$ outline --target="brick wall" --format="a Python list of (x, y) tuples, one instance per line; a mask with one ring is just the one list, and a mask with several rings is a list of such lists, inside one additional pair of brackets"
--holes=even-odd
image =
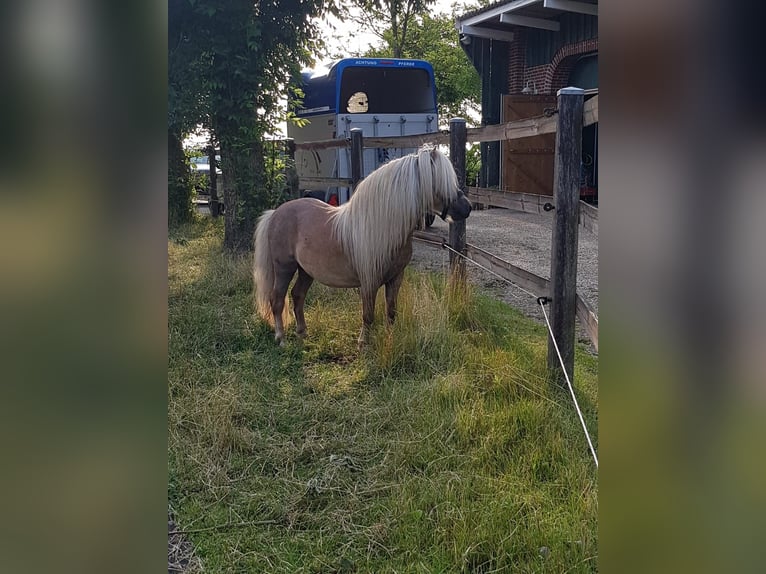
[(527, 85), (539, 94), (555, 94), (557, 90), (565, 86), (573, 66), (580, 56), (598, 51), (598, 38), (591, 39), (564, 46), (557, 52), (550, 63), (525, 69), (525, 56), (526, 38), (522, 28), (515, 31), (517, 38), (510, 44), (509, 53), (509, 94), (518, 94)]
[(509, 43), (509, 49), (508, 60), (509, 64), (508, 81), (508, 90), (510, 94), (520, 93), (524, 86), (524, 79), (526, 52), (525, 47), (526, 46), (524, 29), (519, 29), (514, 35), (514, 40)]

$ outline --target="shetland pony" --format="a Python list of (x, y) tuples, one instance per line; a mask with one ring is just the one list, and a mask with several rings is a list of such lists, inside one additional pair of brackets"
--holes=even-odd
[(375, 300), (380, 286), (385, 285), (387, 319), (390, 324), (395, 320), (397, 297), (405, 269), (412, 256), (412, 233), (425, 214), (434, 213), (457, 220), (466, 219), (472, 207), (460, 189), (450, 160), (434, 147), (424, 146), (417, 152), (384, 164), (359, 183), (350, 200), (338, 208), (312, 198), (295, 199), (263, 213), (258, 221), (254, 236), (254, 261), (253, 272), (256, 308), (261, 316), (274, 326), (276, 343), (283, 344), (285, 299), (289, 284), (297, 271), (298, 276), (291, 291), (296, 322), (296, 333), (302, 337), (306, 332), (304, 305), (306, 294), (314, 279), (333, 288), (360, 288), (363, 323), (358, 345), (363, 346), (374, 317)]

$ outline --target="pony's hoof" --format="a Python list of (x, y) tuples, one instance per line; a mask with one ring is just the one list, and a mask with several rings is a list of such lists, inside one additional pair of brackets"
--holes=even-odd
[(305, 339), (307, 335), (307, 331), (305, 330), (301, 331), (296, 331), (296, 335), (301, 339)]

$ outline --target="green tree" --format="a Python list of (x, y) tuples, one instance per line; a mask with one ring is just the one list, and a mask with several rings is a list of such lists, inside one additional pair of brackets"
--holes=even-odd
[[(264, 136), (274, 130), (282, 114), (281, 103), (290, 77), (299, 75), (301, 66), (311, 64), (311, 54), (319, 49), (317, 17), (325, 12), (338, 13), (334, 0), (272, 0), (268, 2), (248, 0), (171, 0), (177, 6), (170, 13), (171, 20), (176, 14), (182, 17), (184, 40), (189, 43), (188, 53), (195, 65), (179, 63), (179, 71), (197, 70), (201, 86), (201, 97), (193, 98), (187, 93), (178, 101), (194, 100), (200, 104), (195, 108), (199, 122), (207, 121), (221, 147), (221, 167), (224, 174), (225, 229), (224, 246), (232, 250), (244, 250), (250, 247), (256, 218), (264, 208), (271, 207), (272, 199), (265, 186)], [(189, 73), (182, 73), (182, 77), (189, 79)]]
[(469, 186), (478, 186), (478, 180), (481, 167), (481, 152), (479, 144), (469, 144), (469, 145), (466, 151), (466, 184)]
[(204, 122), (205, 110), (204, 85), (203, 81), (204, 69), (203, 48), (194, 41), (193, 31), (197, 24), (197, 17), (189, 0), (169, 0), (168, 7), (168, 205), (168, 225), (171, 227), (190, 220), (192, 215), (192, 186), (189, 163), (183, 149), (183, 139), (197, 125)]
[[(407, 36), (401, 48), (401, 57), (422, 59), (432, 63), (434, 70), (440, 121), (445, 126), (452, 117), (464, 117), (470, 122), (471, 117), (476, 115), (480, 106), (481, 82), (477, 73), (460, 46), (458, 35), (454, 27), (455, 15), (439, 14), (434, 16), (426, 14), (413, 19), (409, 26)], [(381, 35), (385, 43), (368, 51), (365, 55), (371, 57), (395, 57), (393, 53), (393, 31), (389, 28), (382, 31)]]
[(398, 58), (405, 57), (405, 48), (409, 41), (411, 28), (417, 17), (426, 13), (435, 0), (352, 0), (352, 4), (358, 8), (358, 12), (353, 19), (386, 42), (390, 57)]

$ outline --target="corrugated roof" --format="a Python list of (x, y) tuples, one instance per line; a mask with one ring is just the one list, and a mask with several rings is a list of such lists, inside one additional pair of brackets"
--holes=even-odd
[(458, 18), (459, 21), (475, 16), (482, 14), (503, 5), (509, 4), (514, 0), (501, 0), (501, 1), (490, 4), (486, 6), (475, 9), (471, 11), (467, 12)]
[[(491, 11), (499, 7), (513, 4), (519, 2), (519, 0), (502, 0), (467, 12), (457, 18), (457, 21), (460, 22)], [(521, 7), (522, 13), (531, 13), (528, 15), (549, 15), (558, 11), (554, 9), (543, 9), (542, 4), (544, 0), (539, 0), (539, 2), (531, 3), (522, 3), (527, 5)], [(586, 4), (598, 5), (598, 0), (576, 0), (581, 3)]]

